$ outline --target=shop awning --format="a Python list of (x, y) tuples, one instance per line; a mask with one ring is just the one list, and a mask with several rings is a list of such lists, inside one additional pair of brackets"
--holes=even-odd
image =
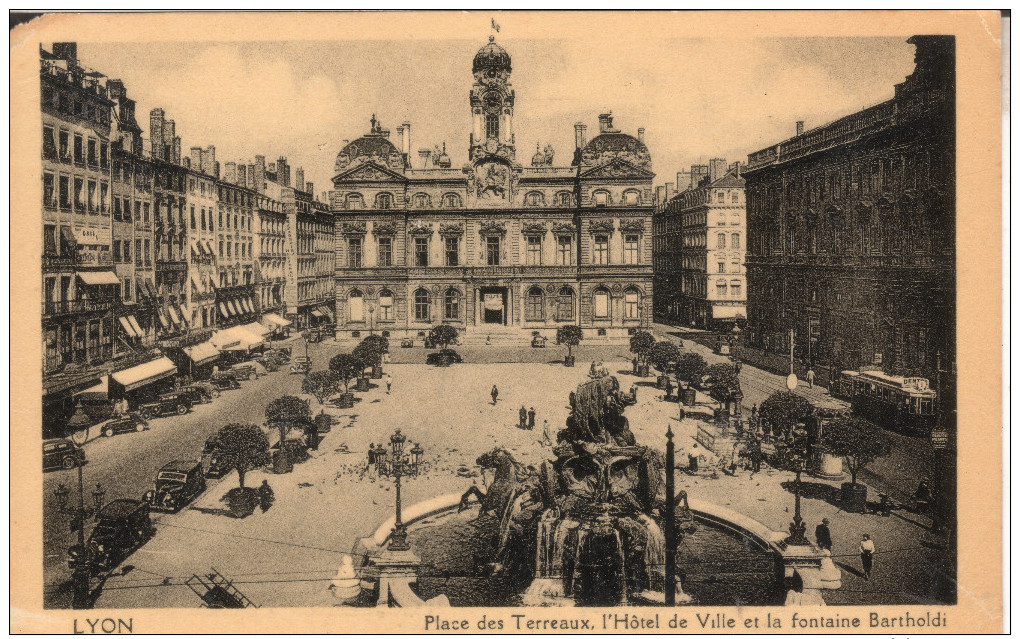
[(217, 350), (246, 350), (246, 347), (241, 347), (240, 338), (233, 333), (229, 328), (214, 332), (209, 341)]
[(227, 300), (226, 303), (228, 309), (231, 316), (237, 316), (238, 312), (237, 308), (233, 301), (234, 300)]
[(209, 342), (203, 342), (194, 346), (183, 348), (184, 351), (192, 361), (194, 365), (201, 365), (210, 363), (218, 358), (220, 353), (216, 346)]
[(80, 271), (76, 274), (86, 285), (120, 285), (120, 280), (114, 272), (110, 271)]
[(271, 325), (277, 327), (284, 327), (293, 325), (290, 321), (283, 318), (276, 314), (270, 313), (265, 315), (264, 315), (261, 321), (265, 325)]
[(712, 310), (714, 319), (734, 319), (738, 315), (746, 317), (746, 306), (726, 306), (714, 305)]
[(187, 310), (187, 306), (184, 304), (180, 304), (180, 310), (181, 316), (184, 321), (190, 324), (191, 322), (190, 314)]
[(242, 328), (261, 338), (263, 338), (270, 333), (271, 333), (271, 329), (268, 328), (257, 322), (253, 322), (242, 326)]
[(167, 306), (167, 311), (170, 317), (174, 324), (181, 325), (181, 320), (178, 316), (177, 312), (173, 306)]
[(230, 313), (229, 315), (228, 309), (225, 303), (221, 302), (220, 301), (219, 306), (221, 316), (225, 317), (229, 317)]
[(190, 248), (191, 252), (193, 258), (201, 258), (202, 256), (201, 252), (198, 248), (197, 249), (195, 244), (192, 244)]
[(114, 381), (123, 386), (125, 391), (131, 391), (176, 374), (177, 368), (169, 358), (161, 357), (152, 361), (113, 373), (111, 376)]
[(103, 400), (108, 399), (109, 393), (109, 376), (104, 376), (100, 379), (99, 383), (91, 387), (85, 389), (78, 393), (74, 393), (76, 397), (82, 397), (86, 399), (94, 399)]
[(165, 315), (161, 310), (157, 310), (156, 313), (159, 320), (164, 329), (169, 329), (169, 323)]
[[(231, 329), (240, 338), (243, 345), (245, 345), (248, 350), (261, 346), (265, 344), (262, 334), (253, 332), (245, 326), (236, 326)], [(265, 329), (259, 325), (261, 330)]]
[(317, 309), (311, 309), (311, 314), (316, 317), (324, 317), (325, 315), (324, 313)]
[(136, 333), (129, 321), (126, 317), (118, 317), (118, 321), (125, 332), (128, 336), (133, 338), (141, 336)]
[(244, 298), (244, 303), (249, 313), (254, 313), (255, 309), (253, 304), (251, 298)]
[(137, 321), (135, 317), (132, 315), (128, 316), (128, 320), (135, 331), (139, 337), (144, 337), (144, 332)]

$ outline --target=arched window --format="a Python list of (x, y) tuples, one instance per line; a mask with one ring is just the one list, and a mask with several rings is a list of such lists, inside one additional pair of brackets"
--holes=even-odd
[(559, 293), (557, 309), (557, 321), (565, 322), (574, 320), (574, 292), (572, 288), (564, 286), (560, 289)]
[(461, 200), (460, 196), (454, 193), (447, 193), (443, 195), (443, 206), (446, 208), (461, 208)]
[(391, 291), (387, 289), (382, 289), (379, 293), (379, 314), (378, 319), (381, 321), (393, 320), (393, 314), (392, 310), (393, 304), (393, 295)]
[(350, 322), (364, 322), (364, 302), (362, 293), (358, 290), (354, 290), (350, 292), (348, 301), (349, 309)]
[(594, 201), (595, 206), (607, 206), (611, 204), (611, 196), (608, 190), (597, 190), (592, 193), (593, 203)]
[(543, 305), (544, 299), (544, 294), (541, 288), (537, 287), (533, 287), (529, 289), (526, 299), (525, 317), (527, 321), (542, 321), (544, 318)]
[(557, 193), (555, 197), (555, 201), (558, 206), (571, 206), (571, 193), (568, 191), (562, 191)]
[(392, 194), (388, 193), (380, 193), (376, 195), (375, 202), (375, 209), (391, 209), (393, 205), (393, 198)]
[[(364, 197), (359, 193), (347, 193), (345, 200), (345, 209), (352, 210), (364, 209)], [(222, 227), (222, 220), (221, 225)]]
[(641, 198), (640, 191), (632, 189), (624, 192), (623, 197), (623, 204), (626, 206), (636, 206), (640, 204)]
[(499, 139), (499, 113), (487, 113), (485, 118), (486, 130), (486, 137), (492, 139)]
[(537, 191), (533, 191), (525, 194), (525, 206), (544, 206), (545, 202), (543, 193)]
[(426, 208), (431, 207), (431, 199), (429, 195), (425, 193), (418, 193), (413, 196), (413, 206), (416, 208)]
[(724, 233), (717, 233), (717, 249), (726, 249), (726, 237)]
[(609, 302), (610, 296), (608, 290), (599, 288), (593, 293), (593, 316), (597, 319), (605, 319), (609, 318)]
[(626, 289), (624, 297), (624, 318), (630, 320), (639, 319), (640, 315), (640, 293), (635, 289)]
[(741, 248), (740, 239), (740, 233), (732, 233), (731, 236), (731, 248), (736, 249)]
[(430, 315), (430, 304), (428, 292), (424, 289), (417, 289), (414, 294), (414, 316), (416, 321), (423, 322), (429, 321)]
[(448, 289), (446, 292), (444, 297), (445, 319), (452, 320), (458, 319), (460, 314), (460, 292), (455, 289)]

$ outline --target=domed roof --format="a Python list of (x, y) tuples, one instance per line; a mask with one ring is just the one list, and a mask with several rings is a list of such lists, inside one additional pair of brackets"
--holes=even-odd
[(357, 160), (361, 159), (367, 161), (372, 160), (398, 170), (403, 167), (403, 157), (395, 145), (388, 139), (389, 131), (383, 129), (373, 115), (371, 132), (347, 144), (338, 154), (335, 167), (336, 173), (340, 172)]
[(641, 141), (630, 135), (618, 132), (609, 132), (600, 134), (589, 141), (582, 151), (582, 163), (592, 165), (599, 165), (604, 164), (614, 158), (619, 158), (641, 168), (647, 168), (651, 162), (650, 154), (646, 145)]
[(508, 53), (499, 45), (494, 42), (494, 36), (490, 36), (489, 43), (480, 48), (474, 58), (473, 63), (472, 71), (477, 72), (492, 68), (504, 69), (507, 71), (511, 71), (511, 59)]

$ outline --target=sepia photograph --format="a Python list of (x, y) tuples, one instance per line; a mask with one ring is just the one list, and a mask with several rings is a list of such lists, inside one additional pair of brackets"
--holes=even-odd
[[(31, 552), (16, 559), (35, 577), (22, 594), (39, 616), (74, 610), (57, 632), (172, 632), (169, 622), (137, 625), (146, 609), (190, 616), (204, 609), (308, 609), (299, 616), (398, 608), (410, 632), (945, 632), (977, 605), (982, 628), (1001, 629), (1001, 581), (983, 586), (999, 598), (978, 603), (964, 573), (985, 538), (990, 582), (1001, 573), (1001, 356), (997, 251), (984, 290), (985, 320), (974, 316), (974, 279), (957, 279), (974, 239), (957, 233), (968, 225), (999, 244), (999, 85), (985, 86), (993, 110), (981, 167), (960, 146), (973, 112), (959, 78), (976, 64), (997, 82), (1001, 50), (965, 44), (999, 13), (904, 14), (885, 23), (872, 12), (825, 14), (760, 15), (497, 12), (440, 13), (280, 14), (277, 34), (273, 14), (52, 14), (24, 24), (16, 80), (31, 98), (17, 118), (26, 146), (10, 149), (28, 165), (18, 224), (25, 247), (12, 249), (12, 278), (26, 281), (10, 312), (28, 336), (10, 375), (29, 374), (16, 446), (35, 490), (23, 496)], [(979, 172), (992, 188), (983, 218), (964, 215), (963, 172)], [(733, 28), (713, 34), (694, 27), (718, 20)], [(834, 16), (860, 28), (822, 28)]]

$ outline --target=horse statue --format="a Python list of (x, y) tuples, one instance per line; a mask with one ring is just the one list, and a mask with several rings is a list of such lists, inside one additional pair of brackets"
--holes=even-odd
[(478, 486), (473, 485), (462, 495), (457, 512), (461, 512), (467, 507), (469, 497), (474, 494), (481, 506), (479, 515), (486, 513), (500, 514), (518, 496), (526, 490), (530, 490), (535, 479), (525, 466), (514, 459), (510, 452), (500, 446), (479, 456), (476, 460), (483, 472), (487, 469), (495, 469), (495, 475), (486, 492), (482, 492)]

